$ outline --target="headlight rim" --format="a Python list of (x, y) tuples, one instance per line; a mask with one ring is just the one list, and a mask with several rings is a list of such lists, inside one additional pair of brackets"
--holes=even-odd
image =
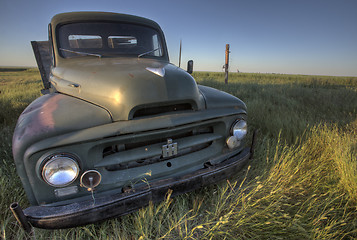
[[(248, 131), (248, 125), (246, 120), (242, 118), (238, 118), (240, 119), (235, 120), (231, 126), (230, 131), (230, 135), (235, 137), (240, 141), (244, 139), (247, 135)], [(235, 133), (234, 135), (234, 128), (236, 125), (237, 124), (242, 121), (245, 123), (245, 132), (243, 136), (242, 137), (238, 137)]]
[[(40, 174), (42, 178), (43, 181), (50, 186), (53, 187), (59, 188), (68, 186), (77, 180), (80, 175), (81, 169), (79, 158), (73, 154), (62, 152), (60, 153), (55, 153), (51, 154), (44, 158), (44, 159), (42, 162), (40, 169)], [(49, 181), (46, 179), (45, 174), (45, 167), (50, 163), (56, 160), (55, 157), (63, 157), (67, 158), (73, 162), (76, 166), (77, 169), (75, 177), (70, 181), (64, 184), (54, 184)]]

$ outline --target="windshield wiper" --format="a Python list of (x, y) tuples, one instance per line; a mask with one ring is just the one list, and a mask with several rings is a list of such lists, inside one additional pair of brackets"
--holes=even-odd
[(157, 48), (152, 50), (151, 50), (147, 52), (145, 52), (141, 54), (138, 55), (138, 59), (139, 58), (146, 55), (156, 51), (160, 49), (160, 47)]
[(98, 54), (83, 52), (75, 51), (67, 49), (61, 48), (59, 48), (59, 50), (71, 53), (74, 53), (80, 55), (89, 56), (93, 56), (101, 58), (103, 56), (99, 54)]

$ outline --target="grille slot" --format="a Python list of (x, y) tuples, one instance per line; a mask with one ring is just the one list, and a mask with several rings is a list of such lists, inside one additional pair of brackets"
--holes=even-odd
[(155, 115), (171, 113), (179, 111), (185, 111), (190, 110), (190, 111), (194, 110), (191, 104), (189, 103), (182, 103), (180, 104), (176, 104), (164, 106), (151, 106), (141, 107), (134, 112), (131, 119), (153, 116)]
[[(129, 143), (125, 144), (125, 150), (136, 149), (134, 148), (142, 147), (154, 144), (159, 143), (165, 144), (167, 140), (166, 136), (161, 138), (155, 139), (143, 142), (141, 142)], [(178, 139), (190, 136), (192, 136), (195, 134), (191, 131), (190, 131), (188, 132), (187, 132), (171, 136), (169, 137), (173, 139)]]

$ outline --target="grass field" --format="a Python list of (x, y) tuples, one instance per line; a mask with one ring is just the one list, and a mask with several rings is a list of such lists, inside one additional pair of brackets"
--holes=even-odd
[[(223, 73), (198, 72), (193, 75), (200, 84), (211, 86), (230, 93), (242, 99), (248, 106), (250, 130), (259, 129), (259, 137), (254, 159), (240, 172), (227, 181), (173, 198), (168, 194), (166, 201), (145, 208), (126, 216), (87, 226), (63, 230), (34, 230), (33, 239), (357, 239), (357, 77), (338, 77), (270, 74), (230, 73), (229, 84), (225, 86)], [(34, 69), (22, 69), (18, 71), (11, 69), (0, 70), (0, 187), (0, 218), (1, 238), (6, 239), (22, 239), (27, 236), (19, 227), (8, 208), (12, 202), (17, 201), (24, 207), (29, 206), (12, 160), (11, 145), (12, 133), (18, 116), (31, 101), (40, 95), (41, 83), (39, 72)]]

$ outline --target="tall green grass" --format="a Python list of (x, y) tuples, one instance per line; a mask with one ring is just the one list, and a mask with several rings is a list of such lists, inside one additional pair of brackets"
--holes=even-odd
[(12, 69), (6, 68), (0, 68), (0, 126), (14, 126), (16, 122), (19, 115), (26, 106), (37, 97), (40, 96), (40, 91), (42, 89), (39, 72), (35, 69), (26, 69), (28, 70), (21, 69), (10, 71)]
[[(258, 128), (260, 132), (254, 159), (240, 172), (226, 181), (186, 194), (173, 198), (168, 193), (165, 201), (147, 207), (123, 217), (72, 229), (58, 230), (49, 230), (35, 229), (33, 235), (34, 239), (357, 239), (357, 78), (267, 74), (230, 74), (229, 84), (225, 86), (222, 73), (195, 73), (194, 76), (200, 84), (208, 85), (228, 92), (244, 100), (248, 106), (250, 130)], [(19, 227), (8, 209), (9, 204), (17, 199), (24, 208), (28, 205), (19, 180), (15, 173), (11, 150), (11, 137), (16, 119), (25, 106), (37, 96), (41, 87), (38, 71), (30, 70), (23, 72), (0, 72), (0, 100), (1, 106), (0, 125), (0, 155), (1, 159), (0, 172), (0, 219), (1, 235), (3, 239), (22, 239), (27, 236)]]
[(247, 104), (249, 117), (252, 128), (258, 128), (271, 137), (276, 138), (280, 131), (284, 140), (294, 142), (296, 137), (301, 135), (305, 130), (307, 126), (313, 126), (320, 122), (329, 123), (335, 123), (341, 126), (352, 122), (356, 119), (357, 111), (357, 96), (356, 92), (357, 86), (357, 77), (332, 77), (276, 74), (259, 74), (237, 73), (230, 73), (229, 78), (229, 84), (224, 84), (224, 73), (195, 73), (194, 76), (200, 84), (211, 86), (229, 93), (238, 97)]
[[(345, 77), (329, 76), (307, 75), (276, 74), (252, 73), (229, 73), (228, 83), (235, 83), (262, 84), (270, 84), (277, 85), (281, 84), (285, 85), (290, 84), (294, 84), (301, 85), (307, 87), (323, 87), (328, 86), (343, 87), (357, 87), (357, 77)], [(194, 72), (193, 75), (197, 81), (206, 80), (212, 80), (220, 82), (224, 82), (225, 73), (211, 72)]]

